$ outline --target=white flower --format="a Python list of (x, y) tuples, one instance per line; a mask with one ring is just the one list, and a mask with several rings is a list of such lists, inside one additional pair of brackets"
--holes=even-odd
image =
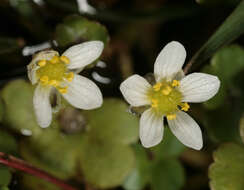
[(143, 106), (147, 105), (151, 106), (142, 115), (140, 119), (140, 139), (144, 147), (151, 147), (157, 145), (163, 138), (163, 133), (164, 127), (163, 120), (166, 116), (169, 127), (175, 136), (185, 145), (194, 149), (200, 150), (203, 146), (201, 129), (198, 125), (188, 114), (182, 111), (188, 111), (189, 107), (190, 107), (187, 102), (203, 102), (209, 99), (215, 95), (219, 89), (220, 83), (219, 79), (215, 76), (202, 73), (194, 73), (184, 76), (182, 69), (186, 56), (186, 52), (183, 46), (178, 42), (173, 41), (166, 45), (157, 57), (154, 67), (154, 74), (156, 82), (157, 83), (152, 86), (142, 77), (138, 75), (132, 75), (121, 84), (120, 89), (127, 102), (132, 106)]
[(49, 126), (52, 120), (52, 108), (50, 102), (50, 95), (53, 91), (61, 93), (64, 98), (73, 106), (77, 108), (88, 110), (100, 107), (102, 103), (102, 95), (98, 87), (90, 80), (84, 77), (77, 74), (76, 73), (80, 72), (83, 68), (97, 59), (101, 54), (104, 46), (102, 42), (98, 41), (91, 41), (80, 44), (73, 46), (68, 49), (60, 56), (59, 56), (58, 52), (52, 50), (48, 51), (43, 51), (39, 53), (32, 59), (31, 63), (27, 66), (28, 70), (28, 76), (32, 84), (37, 84), (34, 94), (33, 101), (35, 113), (39, 125), (44, 128)]

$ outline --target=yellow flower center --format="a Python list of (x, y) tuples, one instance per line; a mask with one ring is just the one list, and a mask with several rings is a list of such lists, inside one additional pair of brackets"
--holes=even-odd
[(176, 118), (176, 112), (180, 109), (187, 112), (190, 107), (186, 102), (182, 103), (182, 94), (178, 89), (179, 84), (180, 86), (180, 82), (177, 80), (173, 80), (172, 82), (168, 82), (164, 80), (161, 82), (159, 82), (154, 85), (148, 92), (148, 96), (151, 102), (151, 106), (153, 110), (154, 110), (156, 114), (161, 116), (164, 115), (166, 116), (168, 120), (171, 120)]
[(36, 63), (41, 67), (36, 71), (36, 74), (40, 81), (42, 85), (49, 85), (55, 87), (62, 93), (67, 93), (67, 86), (63, 86), (62, 83), (63, 82), (67, 81), (70, 82), (72, 81), (74, 77), (74, 73), (73, 72), (69, 72), (66, 65), (70, 63), (69, 59), (65, 56), (52, 56), (54, 57), (50, 60), (40, 60)]

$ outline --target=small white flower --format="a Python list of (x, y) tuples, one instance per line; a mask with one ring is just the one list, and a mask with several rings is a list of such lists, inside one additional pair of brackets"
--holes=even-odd
[(90, 80), (84, 77), (77, 74), (76, 73), (80, 72), (83, 68), (97, 59), (101, 54), (104, 46), (102, 42), (98, 41), (91, 41), (80, 44), (73, 46), (68, 49), (60, 56), (58, 52), (52, 50), (48, 51), (43, 51), (39, 53), (32, 59), (31, 63), (27, 66), (28, 70), (28, 76), (32, 84), (37, 84), (34, 94), (33, 101), (35, 113), (39, 125), (44, 128), (49, 126), (52, 120), (52, 108), (50, 102), (50, 95), (53, 91), (61, 93), (64, 98), (73, 106), (77, 108), (82, 109), (88, 110), (100, 107), (102, 103), (102, 95), (98, 87)]
[(219, 79), (215, 76), (202, 73), (194, 73), (184, 76), (182, 69), (186, 56), (185, 48), (178, 42), (173, 41), (166, 45), (157, 57), (154, 67), (154, 73), (156, 84), (152, 86), (142, 77), (138, 75), (132, 75), (121, 84), (120, 89), (127, 102), (132, 106), (143, 106), (147, 105), (151, 106), (142, 115), (140, 119), (140, 139), (144, 147), (151, 147), (157, 145), (163, 138), (163, 129), (164, 131), (163, 120), (165, 116), (167, 118), (169, 127), (173, 133), (181, 142), (187, 146), (200, 151), (203, 145), (201, 129), (195, 121), (187, 114), (182, 111), (188, 111), (189, 107), (190, 107), (187, 102), (203, 102), (209, 99), (215, 95), (219, 89), (220, 83)]

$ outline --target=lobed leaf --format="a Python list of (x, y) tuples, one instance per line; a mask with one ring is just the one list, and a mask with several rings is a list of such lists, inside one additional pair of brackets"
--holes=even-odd
[(214, 159), (214, 163), (210, 166), (209, 170), (210, 186), (212, 190), (223, 190), (230, 189), (239, 190), (243, 190), (244, 184), (243, 177), (244, 179), (244, 165), (243, 161), (244, 157), (244, 147), (240, 145), (232, 143), (227, 143), (229, 144), (224, 144), (219, 147), (214, 153), (213, 155)]

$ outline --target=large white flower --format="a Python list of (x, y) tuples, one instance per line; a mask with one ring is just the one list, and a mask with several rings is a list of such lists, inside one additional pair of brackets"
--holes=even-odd
[(101, 106), (102, 102), (102, 95), (98, 87), (90, 80), (84, 77), (77, 74), (79, 72), (86, 66), (96, 60), (101, 54), (104, 46), (102, 42), (98, 41), (91, 41), (80, 44), (73, 46), (68, 49), (60, 56), (58, 52), (52, 50), (48, 51), (43, 51), (39, 53), (32, 59), (31, 63), (27, 66), (28, 70), (28, 76), (32, 84), (37, 84), (34, 94), (33, 101), (35, 113), (39, 125), (44, 128), (49, 126), (52, 120), (52, 109), (50, 101), (50, 94), (54, 92), (58, 92), (74, 107), (87, 110), (96, 108)]
[(183, 111), (188, 111), (189, 107), (190, 107), (187, 102), (203, 102), (209, 99), (215, 95), (219, 89), (220, 83), (219, 79), (215, 76), (202, 73), (194, 73), (184, 76), (182, 69), (186, 56), (185, 48), (178, 42), (173, 41), (166, 45), (157, 57), (154, 67), (154, 74), (156, 82), (157, 83), (152, 86), (142, 77), (138, 75), (132, 75), (121, 84), (120, 89), (127, 102), (132, 106), (143, 106), (148, 105), (151, 107), (142, 113), (140, 120), (140, 139), (144, 147), (151, 147), (157, 145), (163, 138), (163, 133), (164, 127), (163, 120), (166, 116), (169, 127), (173, 133), (182, 143), (191, 148), (199, 150), (203, 146), (201, 130), (197, 123), (187, 114)]

